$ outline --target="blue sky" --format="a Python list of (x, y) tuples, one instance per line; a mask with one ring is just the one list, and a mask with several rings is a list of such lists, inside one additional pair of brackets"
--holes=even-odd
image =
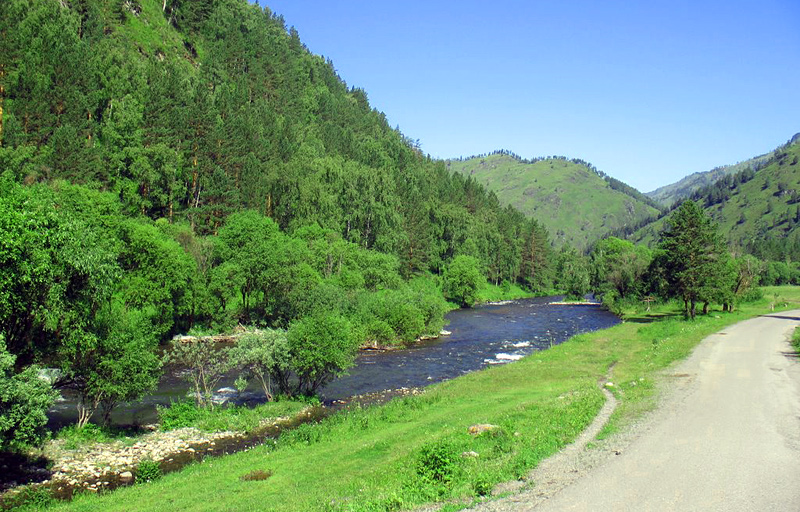
[(331, 59), (340, 76), (350, 85), (365, 89), (372, 104), (408, 137), (420, 140), (423, 151), (439, 158), (467, 156), (505, 148), (525, 157), (560, 155), (587, 160), (607, 173), (645, 191), (673, 182), (688, 174), (747, 159), (775, 148), (800, 130), (800, 4), (797, 0), (719, 1), (599, 1), (580, 0), (526, 1), (359, 1), (275, 0), (259, 3), (284, 16), (287, 26), (295, 26), (308, 49)]

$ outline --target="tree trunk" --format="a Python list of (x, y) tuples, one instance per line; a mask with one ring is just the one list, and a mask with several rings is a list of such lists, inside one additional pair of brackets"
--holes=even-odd
[(703, 315), (707, 315), (708, 314), (709, 304), (708, 302), (704, 302), (702, 311)]
[(690, 302), (690, 316), (691, 320), (694, 320), (696, 315), (696, 303), (695, 299), (691, 299)]
[(78, 403), (77, 407), (78, 413), (77, 428), (80, 429), (84, 428), (95, 411), (97, 406), (97, 402), (87, 403), (86, 398), (82, 397)]

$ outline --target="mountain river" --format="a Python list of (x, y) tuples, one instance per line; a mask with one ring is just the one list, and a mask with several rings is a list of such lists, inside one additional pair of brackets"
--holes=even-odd
[[(384, 351), (362, 351), (348, 375), (338, 378), (322, 389), (320, 395), (326, 404), (334, 403), (352, 396), (402, 388), (419, 387), (458, 376), (494, 364), (505, 364), (537, 350), (541, 350), (562, 342), (576, 334), (609, 327), (619, 322), (617, 317), (595, 305), (553, 305), (562, 297), (544, 297), (478, 306), (474, 308), (456, 310), (447, 314), (449, 335), (416, 344), (412, 348)], [(156, 405), (165, 405), (188, 396), (189, 384), (180, 377), (180, 368), (167, 368), (156, 391), (138, 402), (118, 406), (112, 417), (113, 423), (123, 425), (141, 425), (156, 422)], [(55, 404), (49, 412), (50, 425), (54, 427), (74, 422), (76, 418), (75, 398), (65, 394), (64, 398)], [(232, 388), (237, 374), (232, 373), (220, 381), (218, 388)], [(239, 398), (258, 400), (258, 388), (252, 387)]]

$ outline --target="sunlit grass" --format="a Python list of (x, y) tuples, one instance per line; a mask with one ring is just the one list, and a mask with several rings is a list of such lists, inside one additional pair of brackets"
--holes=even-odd
[[(660, 305), (649, 311), (630, 311), (625, 322), (612, 328), (575, 337), (565, 343), (506, 366), (490, 368), (433, 386), (420, 396), (398, 399), (384, 406), (352, 410), (284, 434), (278, 442), (222, 458), (210, 459), (148, 485), (122, 489), (104, 497), (83, 496), (57, 509), (108, 512), (116, 510), (231, 510), (330, 511), (405, 510), (423, 502), (455, 500), (462, 504), (476, 500), (496, 483), (524, 476), (535, 465), (573, 440), (591, 421), (604, 403), (597, 382), (609, 377), (621, 404), (602, 435), (609, 435), (654, 406), (659, 372), (674, 362), (687, 356), (705, 336), (746, 318), (775, 309), (789, 307), (800, 298), (800, 288), (784, 287), (766, 292), (764, 300), (743, 306), (731, 314), (715, 310), (693, 322), (682, 321), (678, 304)], [(487, 423), (499, 426), (495, 431), (475, 437), (467, 433), (469, 425)], [(262, 481), (243, 481), (242, 477), (254, 471), (270, 472), (270, 478)]]

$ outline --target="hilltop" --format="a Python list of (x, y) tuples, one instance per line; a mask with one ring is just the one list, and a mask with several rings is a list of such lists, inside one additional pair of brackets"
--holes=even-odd
[[(735, 164), (719, 166), (709, 171), (697, 172), (689, 175), (674, 183), (659, 188), (645, 194), (663, 206), (670, 207), (676, 202), (690, 197), (693, 193), (702, 188), (713, 184), (726, 176), (730, 176), (748, 169), (757, 170), (766, 165), (779, 149), (772, 151)], [(800, 132), (792, 138), (790, 142), (800, 138)]]
[(580, 160), (570, 160), (563, 157), (551, 157), (532, 160), (524, 160), (504, 150), (485, 156), (448, 160), (446, 164), (448, 169), (470, 177), (496, 194), (501, 203), (510, 205), (530, 217), (534, 217), (549, 230), (557, 245), (570, 244), (581, 250), (585, 249), (610, 231), (634, 225), (660, 212), (654, 203), (634, 189), (597, 171), (593, 166)]
[[(786, 144), (775, 150), (768, 159), (763, 161), (757, 170), (745, 168), (736, 173), (725, 176), (712, 185), (700, 188), (691, 194), (690, 198), (696, 200), (720, 226), (719, 231), (724, 234), (730, 244), (767, 259), (783, 260), (787, 257), (796, 259), (800, 218), (800, 137), (795, 136)], [(661, 218), (639, 229), (628, 238), (634, 241), (653, 244), (663, 227), (665, 219)]]

